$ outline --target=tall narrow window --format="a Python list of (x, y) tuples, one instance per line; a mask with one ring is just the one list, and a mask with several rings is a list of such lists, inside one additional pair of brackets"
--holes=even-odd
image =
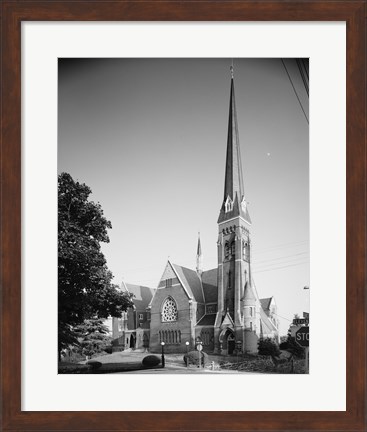
[(234, 255), (235, 255), (235, 242), (232, 242), (231, 247), (231, 254)]
[(227, 241), (225, 244), (225, 257), (228, 258), (230, 251), (229, 243)]

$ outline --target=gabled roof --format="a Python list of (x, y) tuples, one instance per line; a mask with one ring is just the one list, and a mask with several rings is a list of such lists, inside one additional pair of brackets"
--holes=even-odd
[(260, 307), (260, 312), (261, 322), (263, 327), (262, 329), (264, 333), (268, 334), (274, 331), (277, 331), (278, 329), (276, 327), (268, 317), (265, 311), (261, 308)]
[(217, 268), (213, 268), (215, 269), (208, 270), (203, 272), (201, 276), (202, 280), (202, 284), (204, 292), (205, 300), (206, 303), (217, 303), (218, 299), (217, 273)]
[(268, 314), (268, 312), (270, 309), (270, 305), (273, 298), (274, 297), (272, 297), (268, 298), (260, 299), (261, 306), (264, 311)]
[(128, 291), (134, 295), (133, 300), (135, 306), (137, 310), (145, 310), (148, 306), (154, 294), (154, 289), (144, 286), (131, 284), (122, 282), (121, 289), (124, 291)]
[(200, 303), (204, 303), (203, 291), (200, 278), (196, 271), (176, 264), (172, 264), (175, 271), (178, 275), (185, 288), (191, 297)]
[(234, 318), (230, 312), (226, 312), (222, 320), (221, 326), (230, 325), (230, 326), (234, 326)]

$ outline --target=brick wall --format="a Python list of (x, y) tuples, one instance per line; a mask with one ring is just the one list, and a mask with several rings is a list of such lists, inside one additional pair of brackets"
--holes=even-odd
[[(151, 307), (150, 344), (149, 348), (151, 352), (161, 352), (160, 336), (159, 332), (170, 332), (180, 331), (180, 343), (166, 343), (164, 348), (166, 353), (175, 352), (186, 352), (186, 347), (185, 342), (191, 340), (191, 334), (192, 324), (190, 320), (190, 306), (189, 299), (183, 288), (178, 281), (171, 286), (162, 288), (157, 290), (153, 299)], [(161, 314), (163, 304), (168, 297), (172, 297), (176, 303), (178, 311), (177, 321), (171, 322), (162, 322), (162, 318)]]

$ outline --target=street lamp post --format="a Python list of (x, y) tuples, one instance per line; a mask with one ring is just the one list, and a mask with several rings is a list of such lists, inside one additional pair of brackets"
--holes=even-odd
[(162, 348), (161, 354), (162, 364), (162, 368), (166, 367), (165, 366), (164, 348), (165, 342), (161, 342), (161, 350)]
[(203, 348), (203, 345), (201, 341), (199, 341), (197, 342), (197, 346), (196, 348), (199, 354), (198, 353), (199, 363), (199, 367), (201, 370), (201, 352)]
[(186, 341), (186, 352), (187, 356), (186, 357), (186, 365), (188, 368), (189, 364), (189, 354), (188, 356), (189, 350), (189, 343), (190, 345), (189, 341)]

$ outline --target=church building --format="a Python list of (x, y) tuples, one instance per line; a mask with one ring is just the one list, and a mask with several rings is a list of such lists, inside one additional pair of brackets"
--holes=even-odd
[(247, 202), (245, 198), (234, 87), (233, 68), (231, 68), (231, 77), (227, 147), (223, 198), (218, 219), (218, 237), (217, 241), (218, 267), (205, 271), (202, 266), (202, 250), (199, 236), (196, 257), (197, 262), (196, 269), (186, 268), (168, 261), (156, 289), (123, 283), (121, 288), (135, 295), (133, 308), (124, 313), (123, 318), (113, 318), (113, 340), (114, 351), (129, 349), (145, 349), (151, 352), (161, 352), (161, 342), (165, 342), (165, 352), (170, 353), (186, 352), (188, 341), (190, 349), (194, 349), (196, 341), (201, 340), (205, 352), (223, 354), (231, 354), (241, 352), (256, 353), (259, 338), (269, 338), (279, 339), (276, 303), (274, 297), (260, 299), (255, 285), (251, 267), (252, 247), (250, 228), (251, 222)]

